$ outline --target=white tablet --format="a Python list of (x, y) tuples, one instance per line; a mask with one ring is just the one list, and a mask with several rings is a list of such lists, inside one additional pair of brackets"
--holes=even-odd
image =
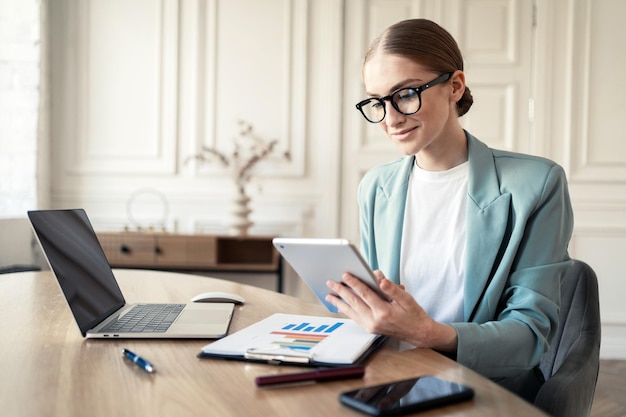
[(332, 291), (326, 286), (326, 281), (331, 280), (341, 282), (343, 273), (347, 272), (362, 280), (378, 293), (382, 298), (386, 298), (379, 289), (373, 272), (354, 245), (345, 239), (295, 238), (273, 238), (273, 244), (283, 257), (323, 304), (333, 313), (337, 313), (337, 309), (325, 300), (325, 296)]

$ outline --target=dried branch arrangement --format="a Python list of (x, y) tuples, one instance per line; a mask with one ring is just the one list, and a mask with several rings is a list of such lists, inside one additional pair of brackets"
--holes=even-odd
[[(240, 191), (243, 195), (246, 185), (250, 180), (257, 164), (275, 152), (275, 148), (279, 144), (277, 139), (266, 141), (254, 134), (252, 125), (245, 121), (238, 121), (239, 129), (239, 134), (234, 140), (234, 150), (229, 154), (221, 151), (213, 147), (203, 146), (199, 153), (188, 158), (187, 163), (191, 160), (195, 160), (201, 163), (212, 163), (217, 162), (232, 173), (234, 179)], [(281, 157), (286, 160), (290, 160), (292, 155), (287, 151), (283, 151)]]

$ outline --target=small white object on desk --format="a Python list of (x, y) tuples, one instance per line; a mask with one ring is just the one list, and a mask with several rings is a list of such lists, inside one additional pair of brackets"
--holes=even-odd
[(230, 303), (241, 304), (245, 303), (245, 299), (237, 294), (220, 291), (212, 291), (199, 294), (191, 299), (192, 302), (209, 302)]

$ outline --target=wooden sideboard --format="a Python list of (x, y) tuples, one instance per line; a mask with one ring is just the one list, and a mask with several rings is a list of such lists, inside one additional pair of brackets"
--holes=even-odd
[(178, 271), (265, 273), (276, 274), (276, 291), (283, 292), (283, 275), (281, 257), (272, 244), (272, 236), (227, 236), (192, 234), (149, 233), (137, 232), (98, 232), (97, 235), (111, 266), (119, 268), (135, 268)]

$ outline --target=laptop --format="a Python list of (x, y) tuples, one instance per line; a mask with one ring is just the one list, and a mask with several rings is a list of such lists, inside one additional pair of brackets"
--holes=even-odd
[[(187, 303), (173, 304), (139, 303), (127, 304), (86, 213), (83, 209), (29, 211), (28, 216), (36, 236), (52, 271), (58, 282), (81, 332), (85, 338), (199, 338), (216, 339), (226, 335), (234, 309), (234, 303)], [(157, 317), (145, 317), (146, 313)]]

